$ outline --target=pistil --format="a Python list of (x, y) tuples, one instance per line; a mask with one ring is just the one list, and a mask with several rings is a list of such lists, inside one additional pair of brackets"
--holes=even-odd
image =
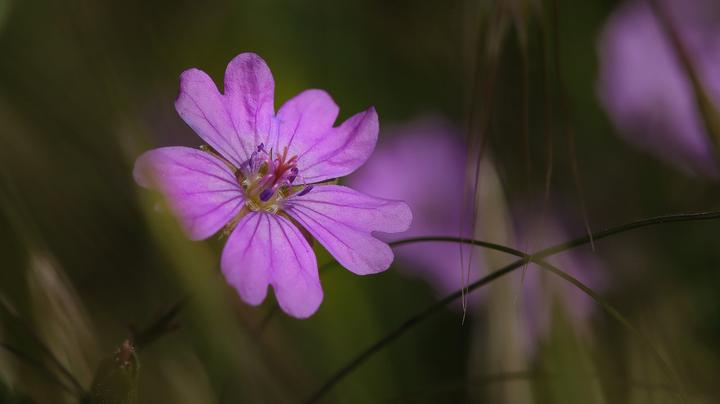
[(244, 188), (248, 208), (253, 211), (262, 210), (275, 213), (280, 209), (282, 200), (293, 195), (301, 196), (307, 194), (313, 186), (294, 185), (300, 173), (297, 167), (298, 156), (288, 156), (288, 148), (283, 148), (282, 153), (275, 154), (273, 149), (266, 150), (264, 144), (260, 144), (247, 161), (242, 164), (236, 171), (237, 182)]

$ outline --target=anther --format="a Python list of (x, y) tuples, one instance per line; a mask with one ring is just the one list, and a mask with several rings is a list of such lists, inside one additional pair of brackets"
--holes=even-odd
[(274, 193), (274, 189), (272, 188), (267, 188), (262, 191), (260, 195), (260, 199), (262, 202), (266, 202), (272, 197)]
[(302, 196), (306, 194), (312, 190), (313, 188), (313, 186), (311, 185), (309, 185), (307, 186), (299, 192), (296, 196)]
[(297, 168), (298, 167), (292, 167), (290, 171), (290, 174), (288, 178), (288, 183), (293, 183), (296, 178), (299, 171)]

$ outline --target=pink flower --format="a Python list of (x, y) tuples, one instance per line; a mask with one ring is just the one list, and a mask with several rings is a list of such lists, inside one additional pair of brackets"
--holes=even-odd
[[(527, 355), (532, 357), (538, 348), (538, 343), (547, 339), (551, 333), (554, 320), (560, 312), (579, 335), (589, 336), (589, 320), (593, 314), (596, 303), (582, 291), (573, 285), (531, 263), (524, 271), (513, 274), (515, 280), (522, 288), (521, 306), (525, 331), (523, 339)], [(569, 239), (571, 234), (583, 234), (574, 225), (574, 221), (569, 219), (569, 210), (561, 203), (554, 203), (546, 211), (538, 205), (525, 206), (515, 209), (513, 217), (516, 248), (525, 251), (535, 251), (546, 248)], [(564, 271), (596, 291), (603, 291), (606, 285), (605, 268), (588, 245), (548, 257), (546, 261)]]
[[(349, 184), (358, 189), (378, 196), (405, 200), (411, 207), (415, 216), (411, 227), (404, 233), (386, 237), (391, 240), (431, 235), (472, 237), (471, 219), (474, 200), (472, 193), (465, 191), (466, 149), (457, 130), (443, 120), (425, 119), (418, 120), (388, 132), (371, 159), (358, 171), (349, 177)], [(534, 353), (539, 342), (548, 336), (551, 330), (552, 318), (559, 304), (576, 330), (584, 333), (595, 304), (582, 291), (531, 263), (526, 270), (519, 270), (511, 276), (519, 294), (520, 320), (524, 331), (523, 342), (529, 356)], [(404, 274), (420, 278), (429, 284), (440, 297), (456, 291), (486, 274), (485, 264), (476, 262), (485, 255), (479, 251), (474, 252), (475, 261), (468, 266), (469, 248), (461, 255), (460, 247), (456, 243), (428, 242), (397, 247), (397, 256)], [(549, 209), (545, 214), (542, 207), (534, 205), (530, 208), (516, 209), (512, 218), (488, 218), (503, 214), (501, 209), (483, 217), (511, 230), (510, 245), (523, 251), (536, 251), (568, 239), (571, 234), (564, 215), (556, 214), (570, 209)], [(602, 265), (587, 248), (564, 252), (546, 259), (594, 289), (602, 289), (604, 285)], [(497, 180), (489, 165), (481, 174), (481, 185), (488, 192)], [(469, 297), (469, 309), (476, 309), (485, 298), (481, 292), (474, 292)], [(483, 200), (480, 205), (490, 202)]]
[[(466, 162), (465, 146), (456, 129), (449, 122), (436, 118), (420, 118), (410, 123), (390, 130), (366, 165), (348, 178), (348, 184), (361, 191), (386, 198), (405, 200), (415, 213), (412, 225), (406, 232), (386, 237), (392, 240), (423, 236), (472, 237), (472, 195), (464, 190)], [(404, 275), (422, 278), (433, 287), (438, 296), (445, 296), (478, 279), (481, 275), (476, 260), (481, 253), (476, 249), (472, 266), (467, 264), (470, 257), (470, 248), (456, 244), (445, 242), (425, 242), (397, 247), (396, 253)], [(469, 296), (475, 299), (479, 294), (475, 293)], [(476, 305), (474, 300), (470, 306)]]
[(373, 236), (373, 232), (401, 232), (409, 227), (412, 214), (404, 202), (375, 198), (342, 186), (323, 183), (351, 173), (363, 164), (373, 151), (378, 135), (378, 117), (373, 107), (355, 115), (333, 128), (339, 108), (323, 90), (307, 90), (290, 99), (275, 114), (274, 107), (274, 79), (264, 60), (254, 53), (242, 53), (229, 62), (225, 73), (224, 93), (220, 93), (210, 77), (199, 69), (189, 69), (180, 76), (181, 88), (175, 106), (180, 116), (208, 145), (199, 150), (185, 147), (163, 147), (146, 152), (137, 159), (133, 176), (141, 186), (158, 188), (166, 197), (171, 208), (191, 239), (203, 240), (222, 229), (229, 236), (221, 258), (221, 268), (227, 280), (247, 304), (258, 305), (265, 299), (268, 285), (272, 285), (280, 307), (293, 317), (306, 318), (316, 311), (323, 298), (315, 256), (302, 228), (320, 242), (345, 268), (360, 276), (387, 270), (394, 256), (388, 245)]
[[(647, 0), (635, 0), (624, 3), (610, 16), (599, 38), (599, 51), (600, 63), (598, 92), (602, 103), (614, 125), (625, 139), (637, 147), (653, 154), (686, 171), (718, 178), (717, 161), (712, 144), (695, 101), (691, 83), (678, 60), (676, 52)], [(717, 106), (720, 101), (720, 28), (717, 22), (720, 17), (720, 2), (713, 0), (685, 0), (681, 1), (661, 0), (660, 2), (672, 20), (680, 38), (687, 51), (708, 94)]]

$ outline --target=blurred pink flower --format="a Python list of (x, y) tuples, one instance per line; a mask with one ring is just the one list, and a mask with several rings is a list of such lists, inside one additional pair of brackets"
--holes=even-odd
[[(438, 119), (424, 118), (387, 132), (370, 160), (359, 170), (348, 178), (348, 184), (354, 188), (380, 197), (407, 201), (414, 213), (413, 222), (407, 231), (385, 238), (393, 240), (422, 236), (457, 236), (471, 237), (473, 228), (469, 224), (472, 218), (472, 196), (464, 193), (466, 151), (457, 131), (448, 123)], [(423, 242), (397, 247), (396, 254), (406, 275), (421, 277), (431, 285), (440, 296), (456, 291), (468, 283), (460, 276), (468, 271), (469, 252), (465, 247), (462, 256), (459, 244), (443, 242)], [(479, 278), (478, 267), (473, 265), (469, 278), (470, 283)]]
[[(413, 223), (407, 231), (384, 237), (389, 241), (428, 235), (473, 237), (473, 230), (471, 225), (473, 202), (471, 192), (465, 193), (466, 150), (457, 130), (442, 120), (424, 118), (386, 132), (375, 152), (365, 165), (347, 179), (350, 186), (380, 197), (405, 200), (414, 212)], [(592, 309), (594, 303), (578, 289), (532, 265), (524, 273), (516, 272), (513, 278), (521, 288), (520, 306), (524, 333), (523, 340), (531, 352), (538, 341), (547, 335), (550, 329), (553, 303), (560, 303), (571, 321), (579, 330), (585, 327), (585, 321)], [(404, 275), (419, 277), (429, 284), (440, 297), (456, 291), (468, 283), (461, 278), (461, 273), (467, 272), (469, 252), (466, 248), (461, 256), (459, 244), (442, 242), (424, 242), (400, 246), (395, 250)], [(516, 214), (513, 241), (514, 247), (523, 250), (537, 250), (568, 239), (568, 234), (558, 216), (549, 214), (543, 219), (541, 209), (528, 209)], [(601, 265), (588, 251), (573, 250), (551, 257), (547, 260), (592, 287), (602, 287)], [(486, 272), (477, 258), (483, 258), (476, 250), (474, 263), (470, 267), (469, 283), (477, 280)], [(472, 309), (480, 302), (482, 293), (476, 291), (470, 295)]]
[[(564, 280), (531, 263), (523, 272), (515, 274), (515, 280), (522, 285), (522, 295), (521, 306), (523, 315), (525, 332), (524, 342), (528, 353), (532, 355), (536, 348), (538, 342), (549, 336), (554, 316), (559, 312), (553, 309), (558, 307), (576, 331), (589, 336), (587, 320), (594, 310), (595, 302), (581, 290)], [(516, 248), (529, 252), (536, 251), (568, 240), (573, 235), (582, 234), (570, 232), (567, 220), (559, 214), (559, 209), (549, 209), (544, 213), (538, 208), (517, 210), (514, 215)], [(588, 246), (583, 246), (548, 257), (546, 261), (574, 277), (597, 292), (604, 289), (605, 280), (601, 263)]]
[[(637, 147), (648, 151), (687, 171), (714, 177), (718, 175), (717, 162), (712, 146), (695, 102), (691, 84), (677, 59), (673, 48), (647, 0), (634, 0), (622, 5), (611, 15), (602, 32), (599, 43), (600, 68), (599, 77), (599, 93), (601, 101), (621, 135)], [(720, 105), (720, 26), (720, 2), (713, 0), (687, 0), (679, 1), (661, 0), (693, 62), (709, 94), (716, 104)]]
[(287, 313), (298, 318), (308, 317), (316, 311), (323, 298), (315, 256), (299, 225), (320, 242), (345, 268), (359, 275), (377, 273), (388, 268), (393, 259), (393, 253), (387, 244), (372, 236), (373, 232), (399, 232), (409, 228), (411, 213), (406, 203), (371, 197), (344, 186), (321, 184), (326, 181), (349, 174), (362, 165), (373, 151), (378, 135), (378, 117), (373, 108), (354, 115), (337, 127), (333, 127), (339, 111), (337, 106), (326, 92), (319, 90), (306, 90), (288, 101), (275, 114), (274, 107), (274, 79), (264, 60), (254, 53), (242, 53), (229, 62), (225, 73), (224, 93), (220, 93), (210, 77), (199, 69), (189, 69), (181, 74), (180, 93), (175, 103), (179, 115), (209, 145), (200, 150), (184, 147), (164, 147), (146, 152), (137, 159), (134, 170), (135, 180), (144, 187), (157, 187), (164, 195), (191, 239), (205, 239), (223, 228), (229, 236), (221, 258), (221, 268), (227, 280), (247, 304), (258, 305), (265, 299), (268, 285), (272, 285), (280, 307)]

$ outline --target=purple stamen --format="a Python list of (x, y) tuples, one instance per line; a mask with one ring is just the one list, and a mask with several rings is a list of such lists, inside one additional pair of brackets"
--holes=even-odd
[(288, 182), (291, 183), (295, 180), (299, 171), (297, 167), (292, 167), (290, 171), (290, 175), (288, 178)]
[(257, 152), (253, 152), (250, 157), (245, 163), (245, 164), (249, 169), (250, 171), (254, 171), (255, 169), (255, 162), (257, 158)]
[(274, 192), (274, 187), (272, 188), (264, 189), (260, 195), (260, 199), (262, 202), (266, 202), (273, 196)]
[(308, 186), (307, 186), (299, 192), (296, 196), (302, 196), (306, 194), (312, 190), (314, 186), (310, 185)]
[[(267, 203), (277, 195), (280, 199), (290, 195), (305, 195), (311, 190), (313, 186), (295, 187), (291, 186), (299, 178), (299, 170), (296, 165), (298, 157), (294, 156), (287, 159), (287, 149), (275, 157), (273, 148), (266, 148), (265, 144), (261, 142), (241, 166), (238, 181), (248, 181), (242, 186), (249, 192), (255, 195), (258, 202)], [(292, 188), (301, 190), (293, 194)], [(281, 189), (286, 190), (278, 194)]]

